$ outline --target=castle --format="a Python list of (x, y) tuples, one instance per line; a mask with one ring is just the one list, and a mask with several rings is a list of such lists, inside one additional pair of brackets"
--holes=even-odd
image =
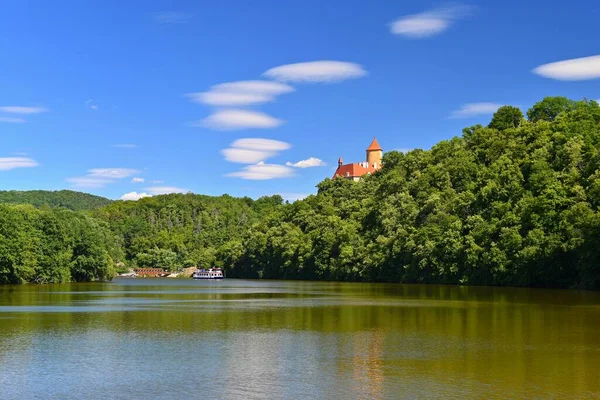
[(363, 176), (373, 173), (380, 169), (383, 155), (383, 151), (375, 137), (366, 150), (366, 162), (347, 164), (343, 164), (343, 159), (340, 157), (338, 161), (338, 166), (332, 178), (341, 177), (357, 181)]

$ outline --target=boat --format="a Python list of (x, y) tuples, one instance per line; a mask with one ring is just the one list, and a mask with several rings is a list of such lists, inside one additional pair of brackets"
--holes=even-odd
[(211, 280), (220, 279), (224, 279), (223, 271), (219, 268), (210, 268), (207, 270), (203, 268), (204, 269), (198, 269), (192, 274), (192, 278), (195, 279), (204, 279)]

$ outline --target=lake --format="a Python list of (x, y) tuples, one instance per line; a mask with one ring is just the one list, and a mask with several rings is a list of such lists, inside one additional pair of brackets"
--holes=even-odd
[(600, 399), (600, 292), (452, 286), (244, 280), (202, 281), (171, 279), (117, 279), (112, 283), (0, 286), (0, 399), (265, 399), (412, 399), (513, 398)]

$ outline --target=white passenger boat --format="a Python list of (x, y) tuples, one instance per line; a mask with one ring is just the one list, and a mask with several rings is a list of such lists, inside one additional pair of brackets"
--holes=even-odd
[(198, 269), (193, 273), (192, 278), (195, 279), (224, 279), (223, 271), (219, 268), (211, 268), (207, 270), (205, 269)]

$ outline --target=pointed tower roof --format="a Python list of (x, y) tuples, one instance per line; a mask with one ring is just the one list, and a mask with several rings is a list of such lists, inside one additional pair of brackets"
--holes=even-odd
[(378, 150), (382, 151), (383, 150), (377, 141), (375, 137), (374, 138), (373, 140), (367, 149), (367, 151), (374, 151)]

